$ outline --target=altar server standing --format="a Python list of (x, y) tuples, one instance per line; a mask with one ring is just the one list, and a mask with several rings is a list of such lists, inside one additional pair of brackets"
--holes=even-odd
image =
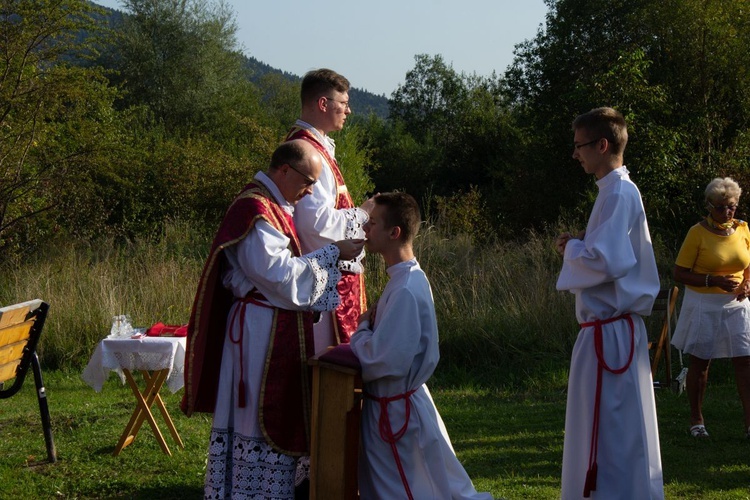
[(581, 327), (572, 355), (569, 378), (562, 470), (562, 499), (588, 498), (605, 499), (662, 499), (664, 494), (657, 421), (647, 343), (647, 334), (642, 316), (650, 315), (660, 284), (645, 213), (640, 194), (623, 163), (623, 154), (627, 140), (627, 128), (623, 115), (611, 108), (597, 108), (576, 118), (573, 123), (574, 137), (573, 158), (579, 161), (585, 172), (594, 175), (599, 192), (586, 229), (575, 237), (569, 233), (562, 233), (556, 240), (557, 251), (563, 256), (563, 265), (557, 283), (557, 289), (570, 291), (576, 298), (576, 315)]

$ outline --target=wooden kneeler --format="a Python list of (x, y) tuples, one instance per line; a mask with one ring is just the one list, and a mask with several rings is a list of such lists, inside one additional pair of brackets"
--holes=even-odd
[(348, 345), (340, 345), (333, 349), (316, 355), (309, 362), (313, 369), (313, 378), (310, 471), (310, 500), (349, 500), (358, 498), (358, 458), (362, 396), (361, 370)]
[[(21, 389), (30, 365), (33, 371), (47, 452), (48, 462), (53, 463), (58, 460), (52, 435), (50, 418), (45, 389), (36, 349), (46, 318), (49, 305), (39, 299), (0, 308), (0, 399), (5, 399), (13, 396)], [(5, 384), (13, 379), (13, 383), (6, 389)]]

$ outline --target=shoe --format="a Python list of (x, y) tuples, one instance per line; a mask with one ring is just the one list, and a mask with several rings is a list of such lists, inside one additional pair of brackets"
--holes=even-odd
[[(699, 425), (695, 425), (690, 428), (690, 433), (692, 437), (701, 438), (705, 438), (710, 437), (704, 425), (700, 424)], [(748, 433), (750, 433), (750, 429), (748, 429)]]

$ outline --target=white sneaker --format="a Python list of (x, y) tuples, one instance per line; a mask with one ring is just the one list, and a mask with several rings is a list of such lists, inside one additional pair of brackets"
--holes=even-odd
[[(692, 437), (701, 438), (705, 438), (710, 437), (704, 425), (699, 423), (699, 425), (695, 425), (690, 428), (690, 433)], [(750, 432), (750, 429), (747, 431)]]

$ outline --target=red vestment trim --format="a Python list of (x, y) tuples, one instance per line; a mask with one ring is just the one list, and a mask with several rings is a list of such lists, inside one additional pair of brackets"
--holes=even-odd
[[(365, 392), (364, 396), (379, 403), (380, 409), (380, 413), (378, 421), (380, 435), (381, 439), (390, 445), (406, 494), (409, 500), (413, 500), (413, 498), (398, 451), (396, 443), (401, 439), (407, 430), (410, 417), (411, 405), (410, 396), (415, 393), (417, 389), (413, 389), (405, 393), (389, 397), (378, 397)], [(404, 399), (405, 401), (405, 418), (403, 426), (394, 434), (388, 412), (388, 403)]]
[[(634, 353), (634, 324), (630, 314), (627, 313), (616, 317), (604, 320), (597, 320), (580, 324), (581, 328), (594, 327), (594, 343), (597, 360), (597, 380), (595, 396), (594, 415), (590, 448), (589, 467), (586, 476), (584, 487), (583, 497), (590, 498), (590, 492), (596, 490), (598, 443), (600, 410), (603, 370), (605, 370), (616, 375), (622, 374), (630, 367)], [(623, 319), (627, 320), (630, 327), (631, 339), (630, 353), (627, 362), (620, 368), (614, 369), (608, 366), (604, 358), (603, 348), (602, 325), (621, 320)]]
[[(221, 256), (225, 249), (238, 243), (247, 236), (258, 220), (262, 219), (288, 237), (292, 254), (300, 257), (301, 249), (292, 218), (278, 205), (265, 187), (259, 183), (249, 183), (228, 209), (215, 237), (200, 279), (189, 321), (185, 367), (185, 393), (181, 403), (182, 410), (189, 416), (194, 412), (214, 412), (226, 327), (230, 309), (236, 298), (220, 283), (225, 260)], [(308, 452), (311, 408), (311, 392), (309, 370), (307, 359), (313, 355), (312, 313), (286, 310), (274, 308), (274, 317), (261, 387), (259, 418), (264, 435), (271, 446), (285, 454), (302, 455)]]
[[(366, 308), (366, 300), (364, 278), (363, 274), (356, 274), (348, 272), (342, 272), (342, 277), (336, 286), (342, 302), (333, 314), (334, 337), (339, 344), (348, 343), (351, 335), (357, 329), (359, 317)], [(350, 194), (347, 189), (338, 163), (325, 146), (308, 130), (302, 127), (293, 126), (287, 134), (285, 141), (300, 139), (304, 139), (314, 146), (317, 150), (326, 160), (331, 169), (335, 180), (337, 195), (335, 209), (345, 209), (354, 208), (354, 204)]]

